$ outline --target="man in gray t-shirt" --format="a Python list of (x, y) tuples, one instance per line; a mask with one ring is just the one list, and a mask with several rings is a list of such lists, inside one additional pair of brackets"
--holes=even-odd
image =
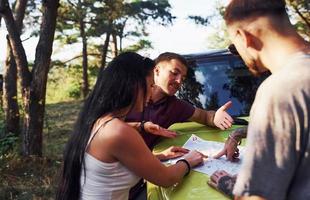
[(290, 23), (285, 8), (285, 0), (232, 0), (226, 9), (225, 18), (230, 38), (251, 71), (257, 75), (269, 69), (273, 74), (261, 84), (257, 92), (250, 114), (250, 121), (247, 132), (247, 141), (243, 164), (235, 182), (235, 178), (222, 171), (215, 172), (211, 177), (209, 184), (232, 197), (231, 188), (236, 199), (274, 199), (279, 200), (284, 199), (305, 200), (310, 198), (310, 124), (310, 44), (301, 38)]
[(310, 95), (310, 54), (298, 53), (290, 57), (289, 63), (266, 79), (257, 91), (256, 98), (251, 110), (250, 117), (251, 122), (248, 128), (247, 150), (244, 156), (245, 157), (243, 165), (238, 176), (234, 190), (234, 194), (240, 196), (258, 195), (268, 199), (310, 199), (310, 144), (309, 139)]

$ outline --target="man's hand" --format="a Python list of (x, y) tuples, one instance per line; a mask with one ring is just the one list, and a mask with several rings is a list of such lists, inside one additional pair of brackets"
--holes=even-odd
[(239, 149), (237, 148), (238, 144), (238, 142), (230, 137), (226, 140), (224, 148), (217, 154), (214, 156), (212, 157), (216, 159), (217, 159), (223, 156), (224, 155), (226, 155), (227, 160), (232, 161), (230, 162), (235, 162), (239, 161)]
[(232, 106), (232, 102), (230, 101), (229, 101), (218, 109), (215, 113), (213, 121), (214, 125), (222, 130), (224, 130), (230, 128), (232, 125), (233, 121), (232, 117), (225, 111), (228, 109)]
[(180, 157), (188, 153), (189, 151), (189, 150), (182, 147), (180, 147), (172, 146), (167, 149), (157, 154), (154, 155), (160, 160), (166, 160), (174, 158)]
[(232, 193), (236, 180), (236, 175), (233, 176), (227, 173), (226, 171), (222, 170), (218, 170), (212, 174), (209, 181), (207, 182), (210, 186), (226, 195), (231, 198), (233, 198), (233, 194)]
[(231, 132), (225, 143), (223, 150), (222, 150), (216, 155), (212, 157), (217, 159), (221, 157), (224, 155), (226, 155), (227, 159), (230, 161), (234, 162), (239, 161), (239, 150), (237, 147), (241, 142), (242, 138), (246, 138), (247, 134), (247, 127), (241, 127), (243, 128), (238, 128)]
[(175, 138), (177, 135), (177, 133), (173, 131), (171, 131), (167, 129), (163, 128), (160, 126), (149, 121), (144, 123), (144, 127), (145, 131), (152, 134), (161, 136), (169, 138)]

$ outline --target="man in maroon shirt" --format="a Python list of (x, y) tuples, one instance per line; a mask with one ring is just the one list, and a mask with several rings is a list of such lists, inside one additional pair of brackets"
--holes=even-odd
[[(180, 88), (187, 74), (188, 65), (186, 60), (180, 55), (175, 53), (168, 52), (160, 54), (155, 61), (154, 76), (154, 80), (155, 84), (152, 89), (152, 94), (150, 102), (147, 102), (143, 112), (137, 113), (130, 113), (126, 117), (127, 122), (138, 129), (147, 145), (151, 150), (158, 143), (160, 138), (165, 137), (175, 138), (177, 133), (167, 130), (168, 127), (175, 123), (189, 121), (193, 121), (210, 126), (217, 127), (223, 130), (231, 127), (233, 120), (226, 110), (231, 106), (231, 102), (228, 102), (216, 111), (207, 111), (202, 109), (196, 108), (189, 103), (176, 97), (175, 94)], [(188, 152), (187, 149), (180, 147), (171, 147), (166, 150), (157, 154), (158, 159), (165, 160), (182, 156)], [(130, 191), (130, 199), (146, 199), (146, 190), (142, 180)]]
[[(192, 121), (211, 126), (217, 127), (223, 130), (231, 127), (233, 120), (226, 110), (231, 106), (231, 102), (228, 102), (216, 111), (208, 111), (195, 107), (189, 103), (176, 97), (175, 94), (180, 88), (185, 78), (186, 78), (188, 65), (184, 57), (176, 53), (166, 52), (158, 56), (155, 61), (154, 76), (154, 80), (155, 84), (152, 91), (151, 101), (147, 103), (143, 112), (137, 113), (131, 113), (126, 117), (126, 121), (131, 123), (131, 125), (136, 127), (140, 131), (143, 138), (147, 145), (151, 149), (158, 143), (158, 139), (162, 136), (169, 137), (175, 137), (177, 134), (166, 129), (174, 123), (181, 122)], [(160, 159), (168, 159), (180, 156), (188, 152), (182, 148), (169, 148), (165, 153), (161, 153), (158, 157)]]

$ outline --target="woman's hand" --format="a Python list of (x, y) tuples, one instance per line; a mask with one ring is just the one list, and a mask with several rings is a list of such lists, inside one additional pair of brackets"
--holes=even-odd
[(177, 158), (182, 156), (188, 153), (189, 151), (189, 150), (182, 147), (172, 146), (167, 149), (157, 154), (155, 154), (158, 159), (161, 160), (166, 160), (174, 158)]
[(175, 138), (177, 135), (177, 133), (173, 131), (171, 131), (160, 126), (150, 121), (144, 123), (144, 130), (149, 133), (156, 135), (157, 135), (169, 138)]
[(192, 151), (191, 151), (185, 156), (184, 157), (188, 162), (190, 164), (191, 168), (199, 165), (203, 163), (203, 159), (208, 157), (209, 156), (205, 155), (202, 153), (195, 150), (194, 150)]

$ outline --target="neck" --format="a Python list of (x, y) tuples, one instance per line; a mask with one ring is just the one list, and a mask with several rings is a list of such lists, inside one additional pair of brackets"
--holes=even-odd
[(125, 118), (125, 117), (129, 111), (129, 108), (125, 108), (123, 109), (109, 113), (104, 117), (109, 118), (117, 118), (121, 120), (124, 120)]
[(152, 89), (152, 94), (151, 99), (153, 103), (154, 101), (154, 103), (167, 96), (167, 94), (161, 89), (162, 88), (156, 85), (154, 85), (154, 87)]
[(261, 52), (261, 59), (264, 65), (273, 73), (279, 70), (286, 65), (286, 64), (289, 60), (291, 56), (297, 53), (310, 53), (310, 44), (304, 40), (296, 33), (296, 34), (282, 36), (280, 35), (273, 36), (267, 37), (270, 39), (266, 39), (264, 43), (264, 48), (265, 50)]

